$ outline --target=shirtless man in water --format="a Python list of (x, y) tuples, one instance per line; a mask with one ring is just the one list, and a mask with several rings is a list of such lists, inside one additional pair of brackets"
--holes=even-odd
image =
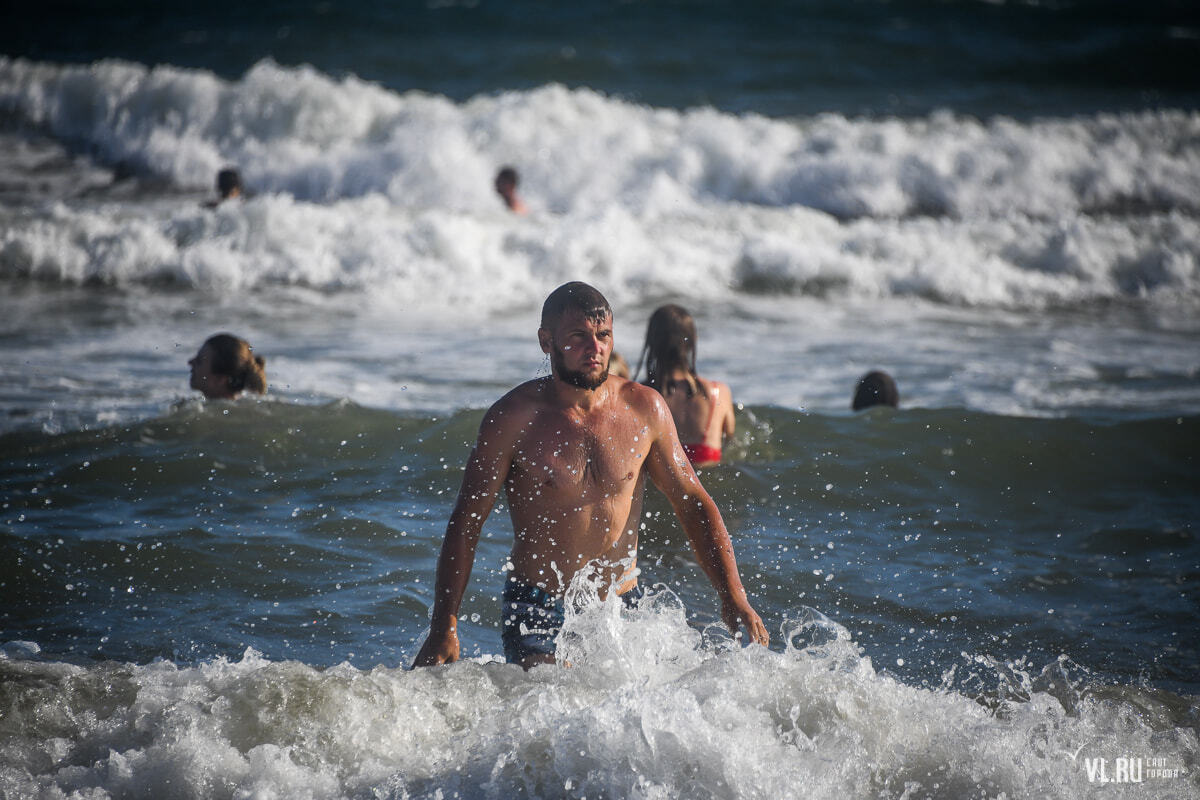
[(506, 660), (527, 667), (555, 661), (554, 639), (563, 621), (562, 597), (575, 574), (585, 567), (596, 571), (603, 585), (626, 597), (640, 594), (634, 565), (645, 475), (667, 495), (687, 534), (700, 565), (718, 593), (723, 621), (735, 635), (743, 627), (749, 640), (766, 646), (769, 637), (741, 584), (730, 538), (714, 502), (698, 481), (678, 439), (670, 413), (661, 395), (649, 388), (607, 373), (613, 342), (612, 308), (596, 289), (574, 281), (557, 288), (544, 303), (538, 337), (543, 351), (551, 356), (552, 375), (524, 383), (499, 400), (485, 414), (446, 533), (438, 563), (430, 632), (415, 660), (415, 667), (447, 663), (458, 660), (457, 615), (469, 578), (480, 533), (503, 485), (515, 534), (502, 611)]

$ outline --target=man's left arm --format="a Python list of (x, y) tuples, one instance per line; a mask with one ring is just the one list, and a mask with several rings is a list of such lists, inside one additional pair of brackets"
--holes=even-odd
[(752, 642), (768, 645), (769, 637), (761, 619), (750, 604), (740, 578), (731, 540), (716, 504), (701, 484), (682, 449), (670, 412), (660, 397), (654, 397), (651, 423), (655, 434), (647, 460), (647, 466), (651, 479), (667, 497), (680, 520), (700, 565), (717, 592), (721, 605), (721, 616), (726, 625), (735, 636), (742, 627)]

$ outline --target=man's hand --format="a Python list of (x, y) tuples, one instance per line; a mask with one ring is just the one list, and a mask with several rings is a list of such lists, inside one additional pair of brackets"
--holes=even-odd
[(748, 602), (738, 603), (728, 601), (722, 604), (721, 616), (723, 621), (734, 636), (738, 636), (740, 628), (745, 629), (749, 641), (765, 646), (769, 645), (769, 636), (759, 616), (750, 606)]
[(455, 628), (451, 628), (439, 634), (432, 630), (426, 639), (413, 663), (413, 667), (425, 667), (453, 663), (459, 659), (460, 647)]

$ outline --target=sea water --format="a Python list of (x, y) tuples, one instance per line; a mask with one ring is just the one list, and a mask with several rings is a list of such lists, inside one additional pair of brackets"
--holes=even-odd
[[(210, 8), (179, 15), (132, 6), (53, 17), (26, 7), (0, 34), (0, 797), (24, 798), (1200, 797), (1199, 474), (1200, 414), (1200, 116), (1192, 70), (1200, 28), (1178, 5), (1082, 3), (663, 5), (584, 3), (564, 9), (520, 2), (393, 9), (365, 3)], [(427, 628), (437, 552), (483, 409), (517, 383), (549, 372), (535, 337), (539, 303), (557, 284), (589, 280), (614, 304), (616, 347), (636, 367), (647, 317), (660, 302), (681, 302), (697, 317), (700, 373), (729, 382), (739, 411), (723, 464), (701, 475), (730, 528), (744, 584), (773, 637), (770, 648), (740, 647), (720, 625), (714, 596), (663, 496), (648, 488), (638, 567), (650, 598), (637, 609), (596, 601), (571, 612), (559, 646), (570, 667), (523, 670), (500, 663), (499, 596), (512, 532), (502, 500), (485, 527), (459, 622), (465, 660), (447, 668), (407, 671)], [(267, 360), (267, 397), (205, 404), (187, 390), (187, 359), (217, 330), (244, 335)], [(902, 408), (849, 412), (854, 381), (873, 367), (897, 377)], [(501, 163), (518, 167), (530, 215), (509, 215), (489, 186)], [(251, 197), (207, 210), (215, 170), (239, 166)]]

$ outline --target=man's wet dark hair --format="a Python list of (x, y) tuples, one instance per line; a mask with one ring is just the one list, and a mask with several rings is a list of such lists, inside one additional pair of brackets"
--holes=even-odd
[(587, 318), (596, 322), (600, 322), (612, 315), (612, 309), (605, 297), (593, 287), (580, 281), (574, 281), (562, 285), (553, 291), (544, 302), (541, 314), (540, 327), (550, 331), (568, 309), (578, 310)]
[(898, 389), (893, 379), (888, 373), (880, 371), (871, 371), (862, 377), (857, 385), (852, 402), (852, 410), (857, 411), (876, 405), (885, 405), (898, 408), (899, 400)]
[(216, 187), (219, 195), (223, 198), (227, 198), (235, 191), (240, 191), (242, 188), (242, 182), (240, 174), (237, 169), (231, 168), (224, 168), (217, 173)]

